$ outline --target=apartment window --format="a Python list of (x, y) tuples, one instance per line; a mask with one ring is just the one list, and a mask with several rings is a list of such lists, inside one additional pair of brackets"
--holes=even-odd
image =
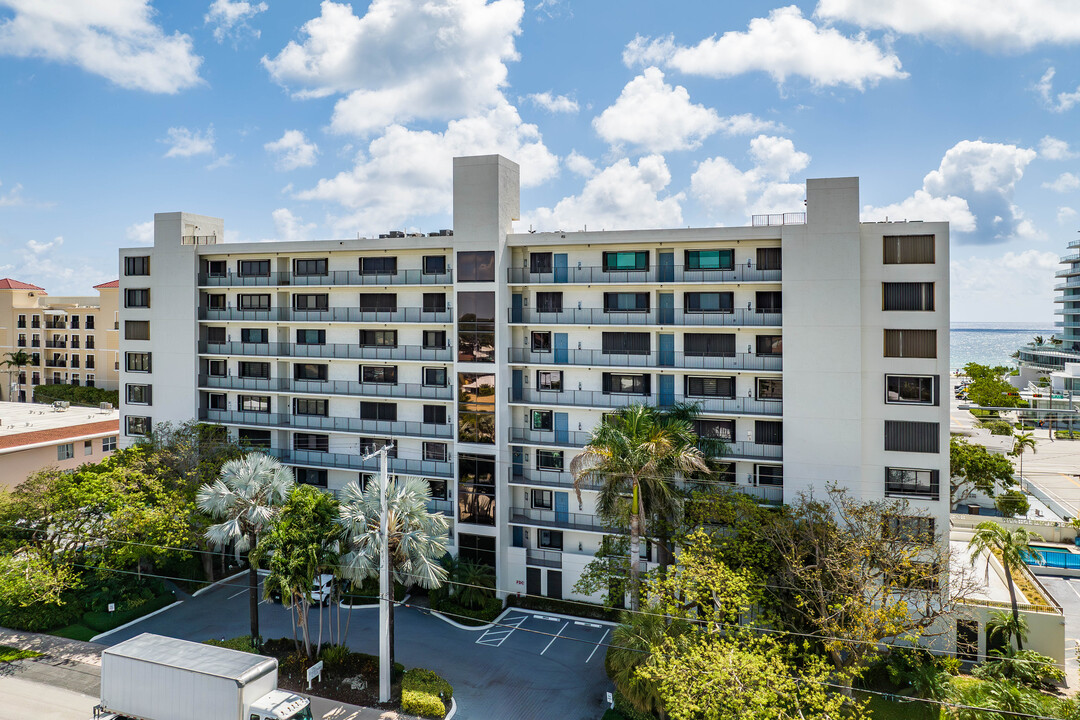
[(124, 324), (125, 334), (125, 340), (150, 340), (150, 330), (148, 321), (125, 320)]
[(238, 373), (240, 377), (247, 378), (270, 378), (270, 367), (269, 363), (263, 362), (240, 361), (238, 365)]
[(684, 338), (684, 354), (689, 357), (735, 357), (735, 334), (729, 333), (685, 333)]
[(126, 434), (129, 436), (145, 436), (150, 434), (151, 428), (151, 418), (143, 416), (133, 416), (129, 415), (125, 417), (126, 425)]
[(393, 348), (397, 347), (397, 330), (359, 330), (359, 345), (362, 347), (388, 347)]
[(533, 410), (531, 413), (531, 429), (539, 431), (549, 431), (553, 430), (553, 411), (543, 410)]
[(299, 484), (309, 485), (322, 488), (328, 487), (328, 470), (320, 468), (292, 467), (296, 482)]
[(457, 277), (458, 281), (467, 282), (493, 282), (495, 278), (495, 253), (491, 251), (461, 251), (457, 253), (458, 263)]
[(240, 310), (268, 310), (271, 306), (271, 296), (268, 294), (239, 294), (237, 297)]
[(553, 508), (553, 494), (551, 490), (531, 489), (531, 507), (534, 509), (544, 509), (549, 510)]
[(227, 274), (227, 263), (223, 260), (208, 260), (206, 263), (207, 275), (210, 277), (225, 277)]
[(360, 403), (360, 418), (364, 420), (383, 421), (397, 421), (397, 407), (396, 403), (391, 403), (371, 402), (365, 401)]
[(328, 377), (328, 365), (324, 364), (304, 363), (298, 363), (293, 366), (294, 374), (294, 379), (300, 381), (326, 381)]
[(706, 397), (733, 398), (735, 394), (735, 377), (708, 377), (686, 376), (685, 381), (685, 394), (689, 397)]
[(538, 547), (544, 549), (563, 550), (563, 533), (560, 531), (545, 529), (538, 529)]
[[(424, 442), (422, 446), (424, 460), (428, 461), (443, 462), (447, 461), (448, 457), (448, 447), (446, 443)], [(443, 494), (443, 499), (445, 499), (445, 490)]]
[(757, 266), (759, 270), (780, 270), (782, 266), (782, 252), (781, 248), (759, 248), (756, 250)]
[(142, 372), (147, 373), (151, 372), (151, 353), (133, 352), (125, 352), (126, 368), (127, 372)]
[[(458, 481), (458, 505), (460, 523), (495, 526), (496, 522), (495, 491), (495, 460), (494, 456), (462, 454), (459, 456)], [(461, 536), (460, 540), (464, 540), (466, 536)]]
[(37, 372), (33, 372), (31, 378), (31, 385), (36, 386), (40, 384), (40, 374)]
[(458, 362), (495, 363), (495, 292), (458, 292)]
[(446, 293), (424, 293), (422, 297), (422, 311), (425, 313), (437, 313), (446, 311)]
[(530, 253), (530, 273), (553, 273), (553, 254), (549, 252), (534, 253)]
[(940, 442), (939, 424), (931, 422), (892, 421), (885, 420), (884, 449), (888, 451), (894, 451), (928, 453), (938, 453)]
[(755, 476), (757, 485), (774, 486), (783, 487), (783, 466), (775, 465), (755, 465)]
[(763, 445), (782, 445), (783, 441), (782, 422), (774, 421), (760, 421), (755, 421), (755, 443)]
[(604, 292), (604, 312), (639, 312), (644, 313), (649, 311), (650, 307), (650, 297), (649, 293), (632, 293)]
[(360, 382), (365, 383), (396, 385), (398, 376), (398, 368), (395, 366), (362, 366), (360, 372)]
[(755, 307), (757, 313), (778, 313), (782, 312), (782, 292), (778, 291), (760, 291), (755, 293)]
[(270, 274), (270, 260), (266, 259), (262, 260), (240, 260), (237, 265), (238, 269), (238, 275), (243, 276), (259, 276), (268, 277)]
[[(91, 335), (87, 335), (85, 338), (85, 346), (87, 350), (95, 349), (95, 338)], [(88, 318), (88, 322), (87, 329), (91, 329), (90, 328), (89, 320), (92, 318)]]
[(268, 343), (268, 330), (265, 328), (243, 328), (241, 331), (241, 343), (264, 344)]
[(206, 327), (206, 340), (208, 345), (221, 345), (226, 343), (226, 328), (222, 327)]
[(731, 484), (735, 484), (737, 480), (736, 467), (736, 463), (717, 463), (714, 474), (718, 482)]
[(152, 405), (152, 400), (151, 385), (145, 384), (126, 384), (126, 402), (130, 404), (147, 405)]
[(294, 415), (328, 417), (328, 400), (324, 399), (304, 398), (294, 398), (293, 403), (293, 411)]
[(496, 439), (495, 416), (495, 374), (467, 373), (458, 373), (458, 436), (460, 441), (473, 443), (494, 444)]
[(297, 329), (296, 334), (296, 343), (302, 345), (325, 345), (326, 339), (326, 331), (323, 329)]
[(885, 496), (890, 497), (915, 497), (936, 500), (940, 500), (939, 474), (937, 470), (927, 470), (896, 468), (885, 468)]
[(131, 256), (125, 258), (125, 276), (146, 276), (150, 275), (150, 256)]
[(240, 428), (238, 432), (238, 439), (241, 444), (251, 447), (264, 448), (270, 448), (272, 443), (272, 432), (268, 430), (259, 430), (247, 428)]
[(602, 354), (631, 355), (649, 355), (651, 351), (651, 333), (639, 332), (602, 332)]
[(776, 378), (758, 378), (756, 383), (757, 395), (757, 399), (770, 399), (779, 400), (783, 398), (783, 383), (782, 379)]
[(207, 365), (208, 371), (208, 375), (212, 377), (225, 377), (227, 374), (227, 362), (224, 360), (209, 360)]
[(74, 443), (65, 443), (57, 446), (57, 457), (58, 461), (68, 460), (74, 457)]
[(883, 236), (883, 264), (935, 264), (935, 235), (908, 235), (906, 236)]
[(26, 347), (26, 334), (19, 334), (17, 344), (18, 347)]
[[(85, 367), (88, 369), (95, 369), (95, 357), (91, 355), (86, 356), (86, 362)], [(89, 386), (91, 375), (87, 376)]]
[(758, 335), (756, 338), (756, 355), (782, 355), (782, 335)]
[(423, 424), (433, 424), (444, 425), (447, 421), (447, 417), (446, 406), (442, 405), (425, 405), (423, 408)]
[(476, 535), (461, 533), (458, 538), (459, 559), (474, 562), (488, 566), (494, 570), (496, 565), (496, 553), (495, 549), (496, 541), (494, 537)]
[(698, 438), (726, 442), (733, 442), (735, 433), (735, 420), (706, 420), (698, 419), (693, 421), (694, 431)]
[[(310, 294), (299, 294), (293, 295), (293, 308), (298, 311), (308, 311), (323, 312), (328, 310), (328, 294), (324, 293), (314, 293)], [(361, 304), (363, 301), (363, 295), (361, 295)]]
[(898, 330), (885, 329), (884, 334), (884, 357), (901, 358), (937, 358), (937, 339), (936, 330), (914, 330), (910, 329)]
[(271, 398), (267, 396), (238, 395), (237, 408), (243, 412), (269, 413), (271, 408)]
[(446, 368), (440, 367), (425, 367), (422, 371), (423, 386), (436, 387), (447, 387), (447, 373)]
[(446, 256), (424, 256), (422, 260), (422, 272), (426, 275), (446, 274)]
[(358, 307), (362, 312), (393, 312), (397, 310), (397, 297), (396, 293), (363, 293), (359, 296)]
[(563, 310), (563, 292), (536, 292), (536, 311), (542, 313), (561, 313)]
[[(71, 358), (71, 368), (79, 368), (80, 364), (80, 355), (73, 355)], [(73, 384), (78, 384), (78, 375), (73, 375)]]
[(73, 335), (70, 341), (72, 349), (79, 349), (80, 345), (80, 339), (78, 335)]
[(18, 315), (17, 322), (17, 328), (27, 328), (26, 321), (26, 315)]
[(648, 269), (648, 251), (625, 251), (623, 252), (604, 252), (602, 255), (602, 266), (604, 272), (632, 271), (642, 271)]
[(531, 333), (531, 348), (533, 352), (546, 353), (551, 351), (552, 347), (552, 332), (537, 332), (535, 331)]
[(392, 256), (377, 256), (360, 258), (359, 266), (361, 275), (397, 275), (397, 258)]
[(684, 255), (685, 259), (686, 270), (732, 270), (734, 266), (734, 250), (687, 250)]
[(150, 308), (150, 289), (125, 289), (125, 308)]
[(882, 282), (883, 311), (934, 311), (934, 282), (929, 282)]
[(426, 330), (422, 334), (422, 341), (424, 349), (438, 349), (446, 347), (447, 342), (446, 331), (440, 330), (436, 331)]
[(304, 450), (318, 452), (328, 452), (329, 436), (324, 434), (296, 433), (293, 436), (293, 448), (297, 450)]
[(563, 451), (537, 450), (535, 461), (537, 470), (555, 470), (562, 471), (564, 468), (564, 455)]
[(227, 402), (227, 396), (223, 393), (210, 393), (208, 396), (208, 405), (209, 409), (223, 411), (227, 410), (228, 403)]
[[(86, 387), (95, 387), (95, 375), (91, 374), (86, 374)], [(86, 367), (89, 369), (94, 367), (92, 361), (93, 357), (87, 358), (87, 363)]]
[(205, 296), (206, 300), (207, 308), (211, 310), (225, 310), (227, 305), (226, 295), (222, 294), (208, 294)]
[(324, 276), (328, 275), (328, 259), (323, 258), (321, 259), (298, 259), (294, 260), (294, 274), (297, 276), (303, 276), (307, 277), (314, 276)]
[(646, 374), (634, 374), (602, 373), (602, 389), (604, 394), (627, 394), (650, 395), (650, 382), (651, 376)]
[(536, 386), (538, 391), (546, 391), (561, 392), (563, 388), (563, 375), (562, 371), (552, 371), (538, 370), (536, 374)]
[(117, 436), (110, 436), (102, 439), (102, 452), (112, 452), (116, 450), (117, 446)]
[(684, 311), (688, 313), (732, 313), (734, 308), (733, 293), (729, 292), (689, 292), (684, 294)]
[(939, 380), (938, 376), (913, 376), (885, 375), (886, 391), (885, 402), (891, 404), (938, 405), (938, 388)]
[(885, 539), (904, 542), (923, 544), (933, 543), (935, 539), (935, 519), (931, 517), (898, 515), (888, 515), (882, 518), (882, 532)]
[(38, 334), (32, 334), (31, 347), (40, 347), (40, 339)]

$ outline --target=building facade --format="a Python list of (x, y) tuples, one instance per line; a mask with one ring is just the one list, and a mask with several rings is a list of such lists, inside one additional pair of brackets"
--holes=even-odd
[(49, 296), (44, 289), (34, 285), (6, 278), (0, 281), (0, 355), (22, 351), (29, 355), (31, 362), (23, 368), (3, 368), (4, 382), (0, 383), (0, 397), (6, 401), (32, 401), (34, 388), (43, 384), (67, 384), (93, 386), (111, 390), (117, 389), (119, 365), (117, 299), (119, 282), (115, 281), (95, 286), (99, 296), (75, 297)]
[(1052, 373), (1065, 371), (1067, 363), (1080, 363), (1080, 239), (1068, 243), (1070, 253), (1060, 258), (1063, 269), (1056, 272), (1055, 277), (1061, 280), (1053, 289), (1060, 294), (1054, 296), (1054, 303), (1060, 306), (1054, 314), (1062, 317), (1053, 323), (1061, 332), (1052, 340), (1046, 337), (1041, 344), (1030, 343), (1019, 348), (1016, 355), (1021, 375), (1013, 382), (1017, 387), (1026, 388), (1029, 383), (1036, 382)]
[(222, 245), (223, 220), (184, 213), (156, 214), (154, 246), (120, 250), (122, 443), (131, 443), (159, 422), (199, 419), (227, 426), (231, 435), (265, 448), (296, 469), (298, 480), (334, 490), (378, 471), (377, 459), (362, 456), (393, 442), (390, 472), (428, 478), (439, 509), (452, 518), (453, 551), (495, 567), (499, 591), (575, 598), (572, 587), (608, 532), (594, 514), (596, 490), (586, 488), (577, 499), (568, 467), (606, 411), (639, 402), (663, 407), (686, 401), (700, 405), (699, 434), (725, 441), (723, 482), (766, 503), (781, 503), (836, 483), (861, 498), (903, 497), (933, 514), (940, 537), (948, 530), (948, 413), (940, 388), (948, 377), (948, 225), (943, 223), (860, 223), (857, 178), (809, 180), (805, 213), (755, 218), (752, 227), (584, 232), (514, 233), (519, 207), (518, 166), (504, 157), (482, 156), (454, 160), (454, 228), (425, 236), (394, 233), (371, 239)]
[(0, 491), (13, 489), (33, 473), (50, 467), (69, 472), (86, 463), (99, 463), (117, 449), (119, 422), (117, 409), (104, 410), (68, 407), (55, 408), (27, 403), (0, 402), (0, 460), (3, 470), (0, 480)]

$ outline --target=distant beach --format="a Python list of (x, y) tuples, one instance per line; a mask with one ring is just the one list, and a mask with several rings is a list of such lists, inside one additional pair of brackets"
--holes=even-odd
[(978, 322), (959, 322), (951, 324), (950, 341), (950, 368), (957, 369), (970, 362), (974, 362), (985, 365), (1014, 365), (1015, 361), (1011, 356), (1022, 345), (1032, 342), (1033, 337), (1040, 335), (1047, 339), (1061, 330), (1046, 323)]

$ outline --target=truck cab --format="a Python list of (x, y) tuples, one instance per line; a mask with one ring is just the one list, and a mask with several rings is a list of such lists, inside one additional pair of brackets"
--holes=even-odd
[(309, 702), (301, 696), (279, 690), (275, 690), (263, 696), (251, 704), (246, 715), (246, 720), (313, 720)]

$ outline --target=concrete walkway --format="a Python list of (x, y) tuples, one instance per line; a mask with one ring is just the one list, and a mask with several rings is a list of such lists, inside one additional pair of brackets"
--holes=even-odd
[(66, 639), (50, 635), (8, 629), (0, 627), (0, 644), (24, 650), (31, 650), (55, 658), (100, 666), (100, 657), (105, 645)]

